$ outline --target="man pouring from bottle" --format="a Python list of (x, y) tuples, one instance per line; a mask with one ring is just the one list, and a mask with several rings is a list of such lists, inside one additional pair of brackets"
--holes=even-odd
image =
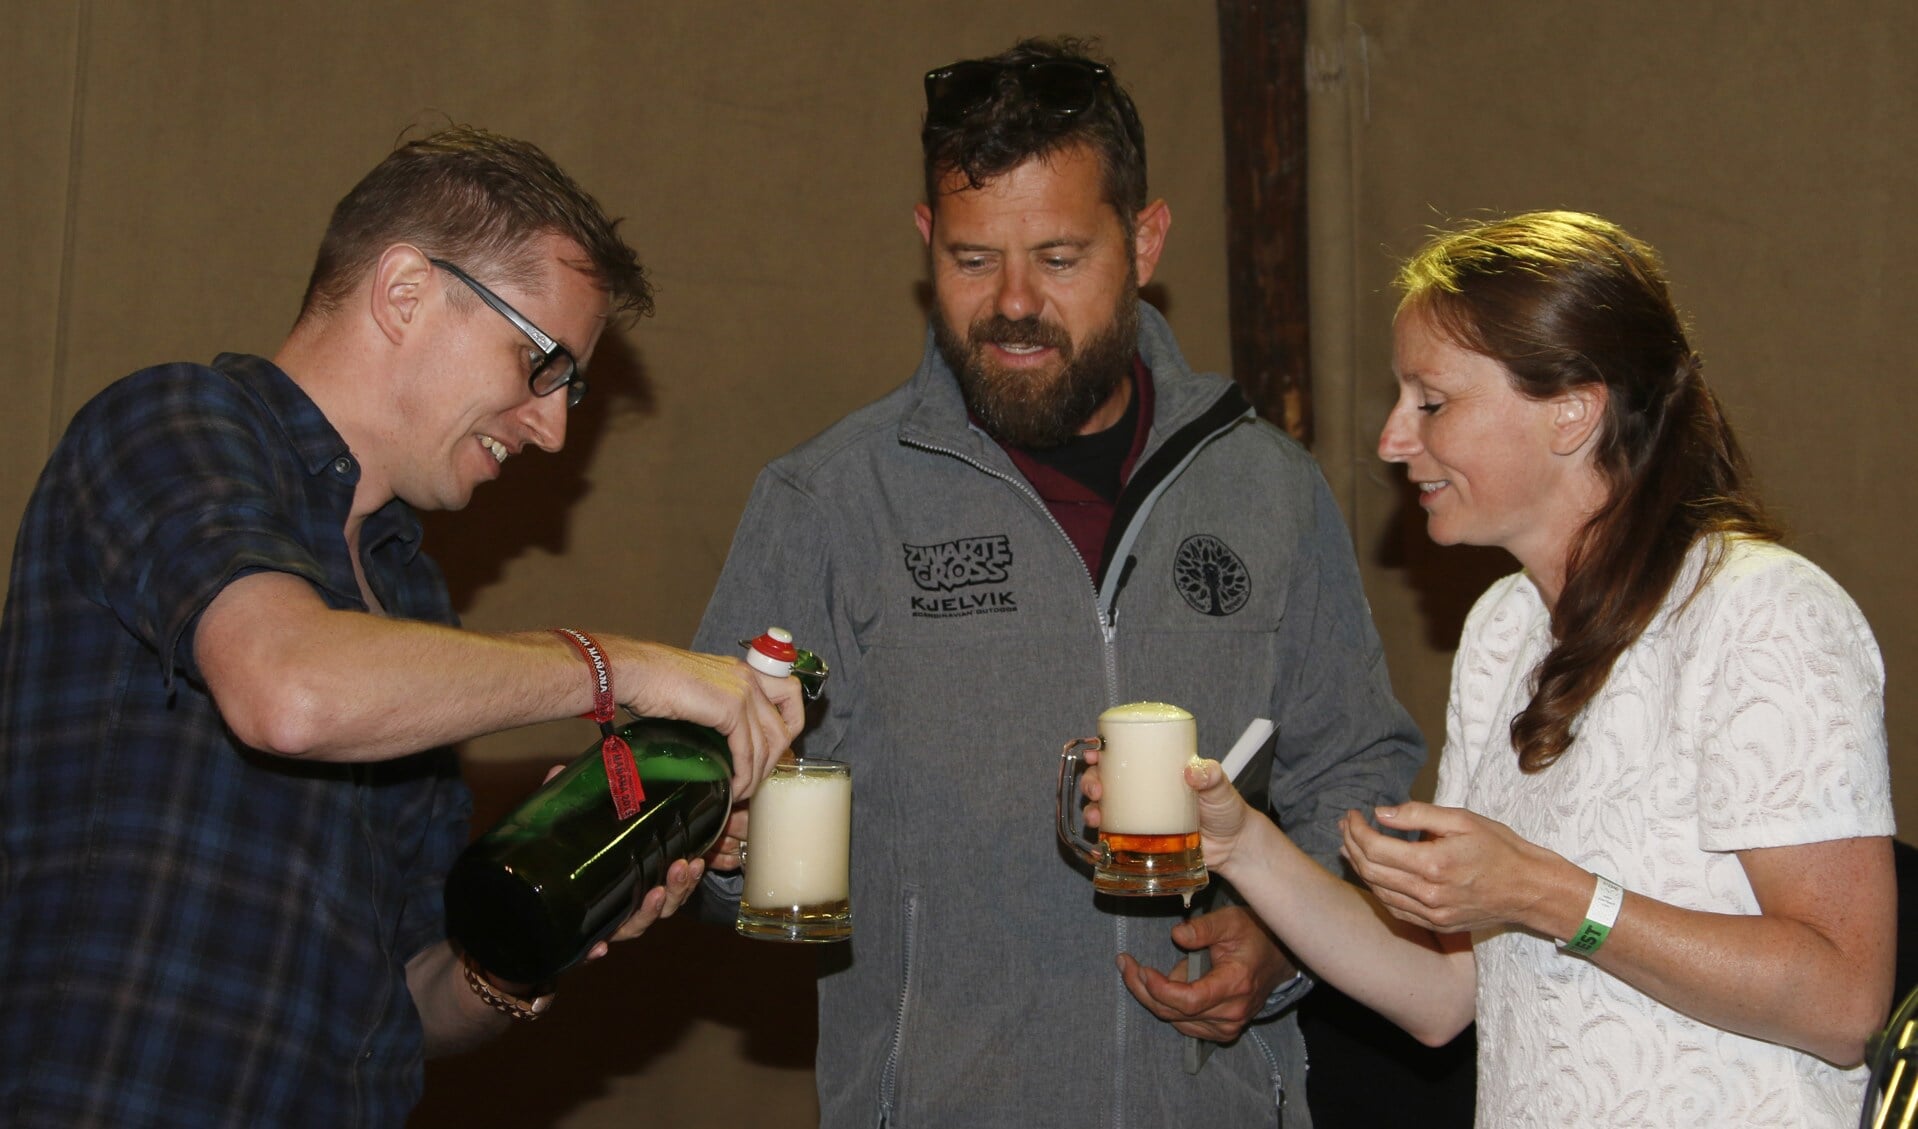
[[(0, 1124), (21, 1128), (81, 1125), (400, 1126), (422, 1089), (422, 1056), (466, 1046), (542, 1009), (547, 986), (501, 983), (464, 966), (441, 927), (441, 879), (466, 840), (469, 800), (449, 744), (487, 732), (624, 705), (641, 714), (697, 721), (726, 735), (741, 796), (767, 773), (803, 719), (797, 683), (760, 677), (740, 662), (603, 633), (485, 635), (458, 629), (440, 571), (421, 550), (417, 510), (458, 509), (528, 448), (557, 452), (586, 389), (585, 368), (611, 316), (650, 309), (648, 280), (601, 207), (535, 146), (462, 126), (399, 147), (337, 205), (297, 321), (278, 353), (149, 368), (114, 384), (79, 411), (45, 468), (20, 529), (0, 641)], [(701, 868), (678, 862), (616, 936), (631, 936), (680, 904)]]

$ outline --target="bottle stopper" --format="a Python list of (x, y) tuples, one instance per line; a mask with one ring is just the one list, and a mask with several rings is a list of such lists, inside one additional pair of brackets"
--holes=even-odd
[(775, 678), (784, 678), (791, 675), (798, 653), (791, 634), (783, 628), (769, 627), (766, 631), (748, 643), (746, 661), (754, 670)]

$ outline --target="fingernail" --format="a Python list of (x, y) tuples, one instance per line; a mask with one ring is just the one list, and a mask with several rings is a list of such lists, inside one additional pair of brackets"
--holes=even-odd
[(1395, 807), (1377, 807), (1375, 811), (1376, 816), (1380, 818), (1396, 818), (1397, 810)]

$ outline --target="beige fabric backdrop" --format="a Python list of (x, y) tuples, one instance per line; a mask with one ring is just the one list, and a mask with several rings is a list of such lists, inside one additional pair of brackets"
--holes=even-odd
[[(538, 140), (621, 216), (660, 284), (659, 316), (602, 345), (592, 400), (563, 455), (517, 463), (466, 512), (434, 519), (430, 534), (470, 625), (483, 628), (575, 623), (682, 641), (691, 634), (757, 465), (902, 379), (920, 350), (922, 260), (908, 212), (918, 195), (916, 132), (923, 69), (1034, 33), (1098, 33), (1139, 101), (1151, 140), (1153, 184), (1176, 215), (1158, 290), (1193, 362), (1216, 370), (1227, 360), (1216, 23), (1206, 0), (727, 3), (200, 3), (0, 1), (13, 51), (1, 76), (0, 247), (12, 269), (0, 287), (0, 332), (17, 362), (12, 410), (0, 416), (0, 550), (7, 551), (34, 475), (72, 411), (103, 384), (144, 364), (235, 349), (272, 352), (290, 321), (329, 205), (409, 127), (465, 120)], [(1615, 217), (1665, 250), (1709, 368), (1799, 544), (1855, 594), (1886, 646), (1894, 745), (1912, 724), (1913, 613), (1900, 597), (1914, 491), (1892, 444), (1916, 405), (1900, 332), (1913, 299), (1918, 228), (1904, 204), (1914, 193), (1914, 14), (1901, 0), (1855, 0), (1838, 16), (1800, 6), (1312, 0), (1313, 256), (1319, 455), (1349, 514), (1398, 687), (1429, 732), (1438, 732), (1452, 640), (1471, 597), (1510, 563), (1495, 553), (1433, 549), (1372, 445), (1389, 396), (1390, 266), (1438, 219), (1489, 209), (1578, 206)], [(553, 1016), (481, 1053), (433, 1067), (418, 1126), (812, 1123), (808, 955), (675, 921), (570, 979)], [(468, 752), (484, 819), (591, 736), (574, 722), (478, 741)], [(1918, 819), (1918, 784), (1895, 748), (1901, 810)]]

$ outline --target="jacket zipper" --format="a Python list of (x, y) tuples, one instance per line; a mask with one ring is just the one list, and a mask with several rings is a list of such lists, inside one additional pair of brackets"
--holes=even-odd
[[(1279, 1122), (1282, 1126), (1284, 1120), (1283, 1113), (1286, 1097), (1285, 1085), (1276, 1053), (1268, 1043), (1263, 1033), (1255, 1030), (1249, 1021), (1243, 1036), (1251, 1041), (1260, 1051), (1266, 1064), (1276, 1110), (1279, 1116)], [(1303, 1046), (1301, 1039), (1301, 1054), (1310, 1054)]]
[(897, 1068), (903, 1045), (906, 1014), (912, 983), (913, 950), (916, 936), (915, 920), (917, 895), (915, 890), (908, 888), (902, 909), (903, 926), (901, 941), (902, 955), (902, 977), (891, 1048), (882, 1073), (880, 1103), (879, 1129), (886, 1129), (891, 1123), (895, 1095), (894, 1090)]
[[(1119, 693), (1116, 647), (1116, 600), (1134, 560), (1129, 551), (1132, 541), (1131, 533), (1139, 527), (1165, 489), (1195, 459), (1199, 451), (1250, 414), (1249, 408), (1236, 412), (1198, 438), (1154, 484), (1128, 517), (1125, 532), (1116, 544), (1121, 551), (1116, 560), (1121, 571), (1115, 575), (1109, 597), (1103, 596), (1082, 554), (1040, 496), (1022, 477), (993, 468), (956, 449), (905, 436), (901, 442), (929, 452), (949, 456), (1015, 488), (1042, 513), (1079, 561), (1093, 597), (1095, 616), (1100, 632), (1107, 705), (1118, 705)], [(1126, 993), (1121, 991), (1116, 1001), (1117, 1039), (1111, 1125), (1116, 1129), (1124, 1129), (1124, 1050), (1129, 1032)], [(879, 1129), (889, 1129), (894, 1075), (903, 1035), (905, 997), (910, 986), (910, 952), (907, 948), (907, 977), (902, 989), (893, 1049), (882, 1076), (882, 1102)], [(1264, 1051), (1275, 1083), (1279, 1082), (1276, 1061), (1269, 1048), (1254, 1037)], [(1115, 917), (1118, 943), (1122, 952), (1126, 945), (1125, 917)], [(909, 900), (906, 920), (910, 928), (912, 908)]]

